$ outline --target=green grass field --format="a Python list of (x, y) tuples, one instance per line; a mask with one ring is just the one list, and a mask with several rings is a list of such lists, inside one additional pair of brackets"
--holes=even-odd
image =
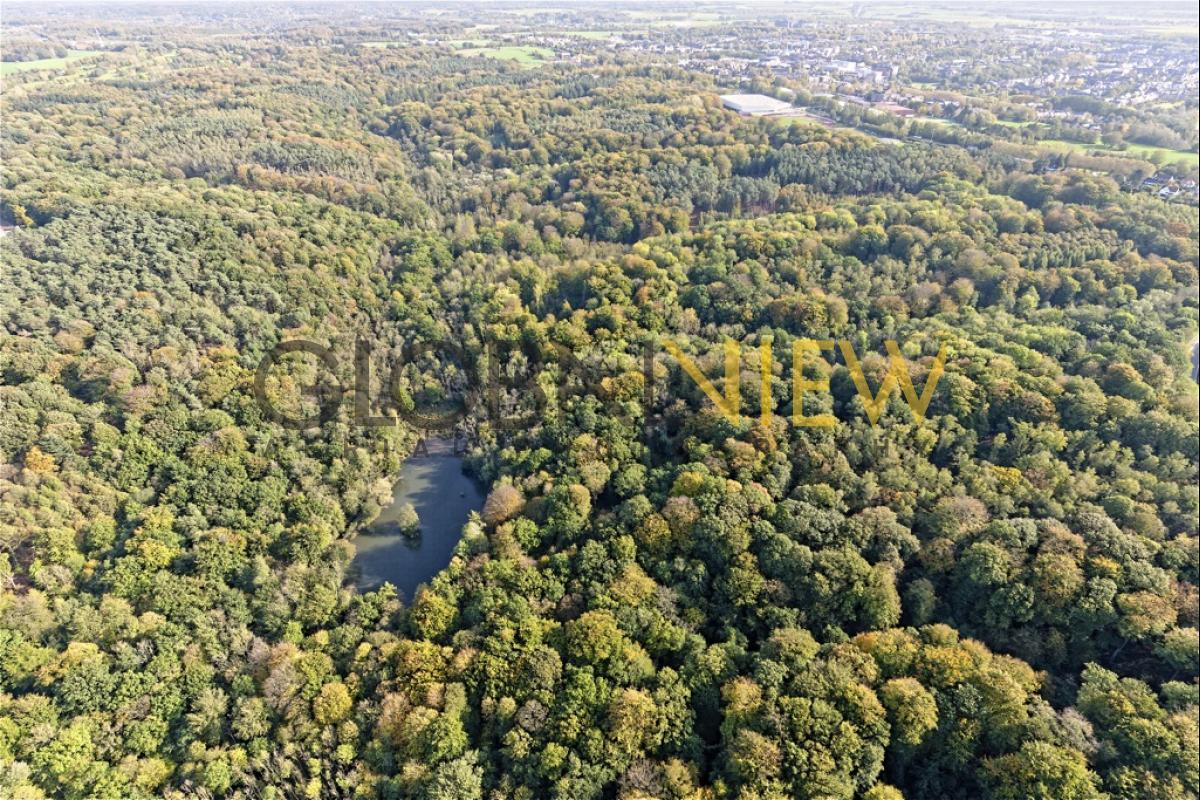
[(1038, 142), (1036, 146), (1051, 150), (1062, 151), (1094, 152), (1101, 155), (1126, 156), (1148, 160), (1151, 156), (1158, 155), (1162, 164), (1181, 162), (1193, 167), (1200, 165), (1200, 155), (1195, 152), (1179, 151), (1165, 148), (1129, 143), (1123, 150), (1102, 144), (1089, 144), (1057, 139), (1046, 139)]
[(867, 132), (854, 127), (838, 124), (831, 125), (813, 117), (804, 114), (792, 116), (778, 116), (774, 115), (759, 117), (773, 124), (790, 127), (794, 126), (815, 127), (845, 132), (850, 132), (874, 138), (879, 138)]
[(69, 50), (67, 56), (20, 62), (0, 62), (0, 75), (5, 75), (25, 71), (52, 69), (61, 69), (78, 60), (100, 54), (104, 51), (86, 50)]
[(626, 12), (626, 16), (633, 20), (643, 21), (650, 27), (660, 28), (665, 27), (685, 28), (694, 27), (711, 27), (721, 24), (720, 14), (710, 12), (663, 12), (651, 10), (636, 10)]
[(504, 46), (502, 47), (488, 47), (464, 49), (459, 51), (461, 55), (470, 56), (482, 56), (502, 60), (510, 60), (530, 68), (537, 67), (545, 64), (547, 59), (553, 56), (553, 52), (547, 48), (528, 46)]
[(764, 118), (773, 123), (783, 126), (805, 126), (826, 127), (817, 120), (807, 116), (769, 116)]
[(915, 122), (929, 123), (949, 127), (962, 127), (961, 123), (951, 120), (936, 117), (924, 116), (915, 116), (910, 118)]
[(1200, 166), (1200, 154), (1194, 152), (1180, 151), (1133, 143), (1129, 143), (1124, 150), (1111, 152), (1123, 152), (1133, 154), (1146, 158), (1156, 153), (1162, 156), (1165, 164), (1175, 161), (1182, 161), (1192, 166)]
[[(1200, 154), (1196, 153), (1134, 143), (1127, 143), (1122, 149), (1101, 143), (1090, 144), (1060, 139), (1045, 139), (1036, 142), (1034, 146), (1058, 152), (1073, 151), (1104, 155), (1123, 156), (1148, 160), (1157, 157), (1162, 164), (1181, 162), (1194, 167), (1200, 165)], [(1036, 122), (1021, 122), (999, 119), (995, 122), (1002, 126), (1012, 128), (1024, 128), (1037, 126), (1043, 124)], [(931, 118), (917, 117), (922, 120), (946, 122), (953, 125), (945, 120), (935, 120)]]

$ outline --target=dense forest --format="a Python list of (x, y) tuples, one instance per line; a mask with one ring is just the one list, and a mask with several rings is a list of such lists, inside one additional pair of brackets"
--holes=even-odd
[[(1123, 190), (1111, 177), (1086, 170), (1044, 171), (997, 148), (882, 140), (844, 129), (742, 118), (722, 108), (711, 77), (642, 63), (521, 65), (433, 48), (328, 47), (305, 38), (209, 39), (126, 51), (55, 74), (8, 75), (3, 98), (0, 305), (0, 796), (17, 798), (334, 798), (703, 800), (1017, 798), (1176, 800), (1200, 795), (1198, 410), (1187, 350), (1198, 322), (1198, 209)], [(413, 596), (355, 589), (345, 577), (357, 534), (375, 517), (420, 434), (413, 411), (460, 407), (472, 471), (490, 490), (446, 569)], [(270, 417), (254, 388), (258, 364), (279, 343), (297, 338), (328, 348), (341, 383), (352, 385), (356, 340), (370, 342), (372, 411), (396, 424), (358, 425), (350, 394), (327, 424), (297, 429)], [(895, 341), (918, 394), (941, 351), (946, 363), (922, 417), (896, 388), (876, 409), (864, 401), (856, 370), (875, 394), (894, 368), (885, 341)], [(298, 353), (278, 360), (266, 386), (274, 402), (296, 409), (327, 365)], [(725, 391), (725, 342), (737, 345), (743, 416), (722, 415), (666, 343)], [(793, 360), (798, 340), (845, 341), (857, 364), (837, 346)], [(793, 425), (797, 413), (834, 415), (830, 428)], [(767, 418), (761, 418), (763, 344), (769, 343)], [(504, 420), (479, 388), (500, 382)]]

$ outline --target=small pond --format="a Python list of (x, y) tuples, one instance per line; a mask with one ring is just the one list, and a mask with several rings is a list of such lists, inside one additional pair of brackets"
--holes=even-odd
[[(477, 483), (463, 472), (463, 458), (446, 452), (412, 457), (402, 466), (400, 479), (393, 488), (393, 501), (367, 529), (354, 540), (356, 555), (350, 567), (350, 576), (360, 590), (369, 591), (389, 581), (400, 591), (406, 602), (411, 601), (418, 585), (427, 582), (449, 563), (471, 511), (481, 509), (484, 499), (483, 492)], [(400, 529), (400, 508), (411, 502), (420, 520), (420, 533), (415, 536), (405, 536)]]

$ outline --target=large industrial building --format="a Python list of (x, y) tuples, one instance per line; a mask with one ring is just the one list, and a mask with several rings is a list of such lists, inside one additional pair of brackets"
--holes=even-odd
[(724, 106), (744, 116), (760, 116), (778, 113), (793, 108), (789, 103), (767, 96), (759, 94), (731, 94), (729, 95), (721, 95), (720, 98)]

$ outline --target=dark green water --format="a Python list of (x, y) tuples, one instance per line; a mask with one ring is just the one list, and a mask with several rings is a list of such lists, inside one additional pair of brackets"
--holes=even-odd
[[(411, 600), (418, 585), (427, 582), (449, 563), (470, 512), (482, 508), (484, 496), (479, 486), (462, 471), (463, 458), (448, 454), (435, 454), (411, 458), (403, 464), (400, 479), (393, 489), (393, 501), (370, 527), (354, 540), (357, 552), (351, 566), (351, 577), (361, 590), (376, 589), (385, 581), (392, 583), (406, 600)], [(400, 533), (396, 520), (398, 510), (406, 503), (412, 503), (420, 519), (420, 535), (409, 538)]]

